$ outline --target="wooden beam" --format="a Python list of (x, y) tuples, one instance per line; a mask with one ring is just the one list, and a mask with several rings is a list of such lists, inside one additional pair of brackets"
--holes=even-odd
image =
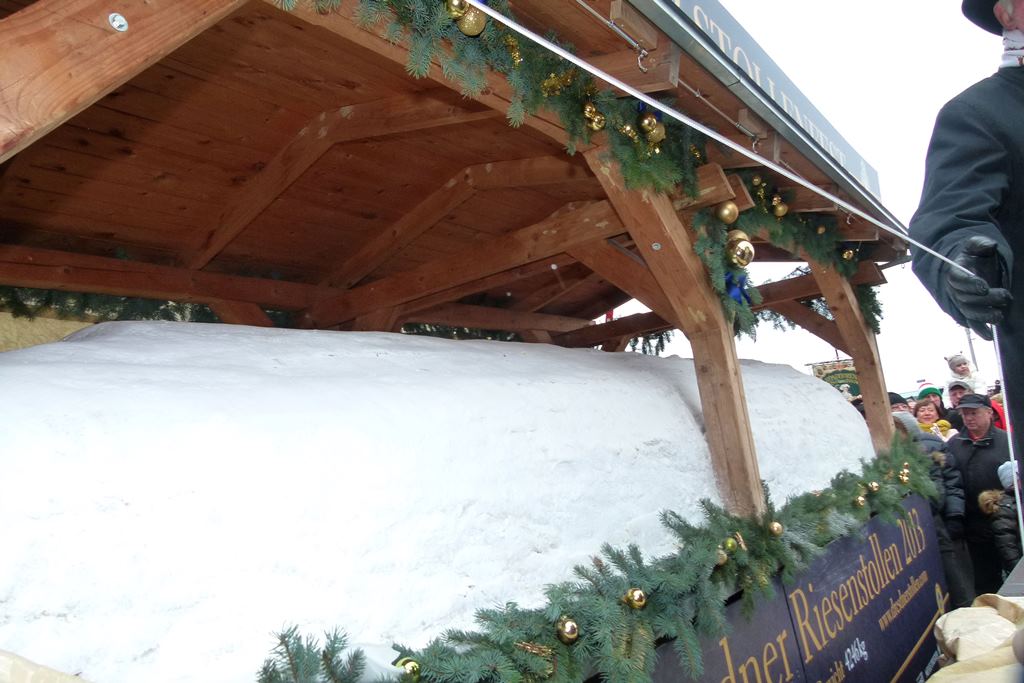
[(274, 323), (262, 308), (256, 304), (245, 302), (221, 300), (206, 302), (209, 307), (223, 323), (265, 327), (273, 327)]
[(553, 337), (553, 343), (561, 346), (573, 348), (591, 347), (624, 337), (628, 340), (635, 337), (672, 328), (660, 316), (652, 312), (629, 315), (609, 322), (590, 326), (562, 334)]
[(806, 306), (796, 301), (781, 301), (771, 304), (770, 309), (787, 318), (795, 324), (814, 334), (834, 347), (848, 354), (848, 348), (834, 321), (828, 319)]
[(722, 168), (717, 165), (709, 163), (697, 168), (697, 193), (694, 198), (680, 191), (672, 195), (672, 206), (676, 211), (693, 210), (733, 199), (735, 195), (734, 191)]
[[(794, 300), (798, 301), (821, 296), (821, 290), (817, 280), (813, 275), (807, 274), (761, 285), (757, 288), (762, 298), (761, 308), (772, 308), (775, 303)], [(877, 265), (871, 262), (860, 262), (858, 269), (850, 279), (851, 283), (855, 285), (863, 284), (872, 285), (884, 284), (886, 280), (882, 272)]]
[[(214, 24), (244, 4), (246, 0), (119, 0), (114, 4), (100, 0), (40, 0), (0, 20), (0, 40), (3, 44), (3, 56), (0, 60), (0, 162), (9, 158)], [(120, 32), (112, 27), (108, 17), (115, 9), (127, 21), (127, 30)]]
[(202, 269), (333, 146), (346, 141), (432, 128), (494, 117), (496, 112), (465, 107), (437, 97), (435, 92), (403, 96), (343, 107), (317, 115), (295, 133), (291, 141), (266, 163), (260, 171), (232, 196), (207, 231), (200, 244), (184, 261), (190, 269)]
[[(826, 199), (812, 190), (802, 186), (779, 187), (779, 193), (786, 198), (786, 202), (790, 211), (798, 213), (815, 213), (836, 214), (839, 210), (838, 205)], [(839, 189), (833, 185), (822, 185), (821, 189), (835, 195)]]
[[(365, 29), (358, 25), (352, 12), (317, 13), (310, 3), (299, 3), (293, 12), (308, 23), (319, 26), (404, 68), (408, 62), (408, 50), (405, 46), (393, 43), (387, 38), (384, 27)], [(512, 88), (502, 75), (487, 71), (486, 85), (479, 94), (469, 96), (470, 98), (502, 113), (506, 112), (513, 97)], [(539, 132), (560, 145), (565, 145), (566, 133), (555, 113), (542, 111), (525, 119), (523, 125)], [(436, 62), (431, 64), (425, 77), (458, 93), (459, 86), (446, 78), (440, 65)], [(264, 0), (271, 4), (276, 4), (276, 0)], [(585, 145), (579, 149), (586, 149)]]
[(315, 299), (316, 287), (292, 282), (208, 273), (119, 259), (83, 255), (66, 252), (0, 244), (0, 283), (15, 286), (140, 297), (164, 300), (207, 303), (224, 300), (257, 304), (274, 309), (295, 310), (307, 308)]
[(415, 312), (406, 317), (402, 322), (419, 322), (471, 328), (508, 331), (525, 331), (538, 330), (563, 333), (592, 325), (591, 321), (577, 318), (520, 311), (492, 307), (461, 304), (443, 304), (436, 307)]
[[(628, 84), (641, 92), (650, 93), (676, 89), (679, 85), (680, 63), (680, 48), (668, 42), (665, 48), (649, 54), (642, 63), (647, 72), (641, 71), (638, 65), (638, 53), (632, 50), (622, 50), (612, 53), (593, 57), (589, 60), (594, 66)], [(623, 94), (621, 90), (615, 89), (619, 94)]]
[(588, 167), (566, 156), (546, 156), (519, 160), (495, 162), (471, 166), (466, 169), (468, 182), (477, 190), (539, 186), (581, 181), (593, 181), (593, 176)]
[(630, 4), (622, 0), (612, 0), (609, 11), (609, 19), (644, 48), (650, 51), (658, 50), (660, 43), (659, 38), (661, 34), (658, 28)]
[(826, 299), (849, 354), (854, 361), (861, 390), (866, 419), (876, 452), (888, 451), (891, 446), (894, 429), (891, 414), (891, 410), (874, 334), (868, 327), (860, 310), (852, 285), (840, 274), (832, 268), (810, 261), (812, 273)]
[(551, 266), (562, 268), (573, 264), (572, 258), (564, 254), (510, 269), (482, 278), (470, 281), (406, 303), (399, 308), (406, 313), (435, 306), (442, 303), (455, 302), (465, 297), (498, 288), (507, 287), (551, 271)]
[(353, 320), (350, 328), (351, 331), (371, 331), (392, 332), (399, 328), (403, 321), (398, 320), (398, 312), (394, 307), (380, 309), (363, 315), (358, 317)]
[(552, 344), (552, 338), (550, 333), (544, 330), (526, 330), (518, 332), (525, 342), (534, 343), (541, 343)]
[[(697, 383), (703, 410), (705, 433), (722, 499), (729, 510), (738, 515), (758, 516), (765, 511), (765, 503), (731, 322), (725, 319), (719, 299), (693, 246), (693, 240), (667, 196), (629, 191), (617, 169), (606, 159), (602, 161), (596, 149), (584, 154), (636, 243), (693, 348)], [(722, 182), (729, 186), (722, 173)]]
[(347, 289), (355, 285), (436, 224), (449, 213), (472, 197), (476, 192), (468, 180), (467, 171), (460, 171), (386, 229), (373, 235), (355, 250), (344, 263), (323, 280), (322, 285)]
[(348, 291), (326, 296), (314, 305), (311, 316), (321, 326), (329, 326), (382, 307), (396, 306), (527, 263), (550, 257), (583, 242), (621, 234), (624, 228), (607, 201), (583, 203), (567, 213), (493, 239), (485, 244), (475, 245), (453, 255)]
[(601, 350), (605, 352), (623, 352), (627, 349), (632, 338), (627, 336), (625, 336), (618, 339), (608, 341), (601, 345)]
[[(725, 169), (758, 168), (762, 167), (761, 163), (709, 139), (705, 149), (708, 163), (716, 164)], [(776, 133), (771, 133), (763, 139), (759, 139), (756, 150), (759, 155), (777, 163), (781, 158), (781, 141)], [(752, 141), (748, 138), (737, 133), (726, 135), (730, 139), (743, 147), (753, 149)]]
[(524, 297), (514, 302), (510, 308), (514, 310), (532, 312), (539, 311), (585, 284), (602, 279), (600, 275), (592, 272), (583, 265), (577, 265), (568, 269), (560, 269), (552, 271), (554, 281), (533, 291)]
[(673, 319), (674, 313), (656, 279), (640, 256), (606, 240), (601, 240), (574, 246), (568, 253), (609, 282), (639, 301), (665, 319)]
[(741, 177), (735, 174), (731, 174), (726, 176), (734, 195), (733, 200), (740, 212), (753, 208), (755, 205), (754, 201)]

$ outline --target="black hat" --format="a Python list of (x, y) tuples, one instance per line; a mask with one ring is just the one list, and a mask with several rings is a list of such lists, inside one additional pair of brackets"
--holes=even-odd
[(988, 397), (974, 393), (967, 393), (962, 396), (957, 406), (958, 409), (969, 408), (977, 408), (986, 407), (991, 408), (991, 403)]
[(998, 35), (1003, 35), (1003, 27), (995, 16), (993, 11), (997, 0), (963, 0), (962, 5), (962, 11), (965, 17), (978, 26), (991, 33)]
[(888, 392), (889, 401), (891, 406), (894, 406), (900, 404), (909, 405), (907, 399), (901, 395), (895, 392)]

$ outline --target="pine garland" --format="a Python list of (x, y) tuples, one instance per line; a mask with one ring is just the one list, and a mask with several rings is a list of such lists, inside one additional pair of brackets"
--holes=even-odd
[[(826, 490), (796, 496), (777, 510), (769, 500), (765, 514), (757, 519), (734, 516), (705, 499), (701, 504), (706, 518), (703, 525), (691, 524), (674, 512), (663, 512), (662, 523), (675, 537), (680, 551), (654, 559), (645, 558), (635, 545), (622, 550), (605, 544), (589, 565), (574, 568), (575, 580), (547, 587), (545, 607), (527, 610), (514, 603), (477, 612), (478, 631), (449, 630), (420, 650), (394, 645), (407, 669), (398, 679), (410, 683), (422, 679), (433, 683), (524, 682), (545, 680), (554, 683), (575, 683), (594, 670), (610, 683), (649, 681), (655, 664), (655, 644), (671, 639), (684, 670), (696, 680), (704, 670), (699, 638), (719, 638), (726, 632), (725, 599), (737, 589), (742, 590), (743, 609), (750, 615), (760, 600), (773, 598), (772, 577), (779, 573), (788, 581), (836, 539), (854, 534), (875, 514), (892, 523), (905, 514), (900, 501), (910, 493), (932, 498), (938, 495), (929, 473), (931, 461), (900, 435), (889, 452), (863, 464), (859, 476), (847, 471), (839, 473)], [(570, 617), (579, 628), (576, 642), (562, 642), (556, 624)], [(644, 591), (646, 603), (641, 610), (629, 606), (623, 596), (636, 587)], [(771, 533), (774, 522), (782, 523), (782, 534)], [(293, 628), (280, 636), (296, 637)]]

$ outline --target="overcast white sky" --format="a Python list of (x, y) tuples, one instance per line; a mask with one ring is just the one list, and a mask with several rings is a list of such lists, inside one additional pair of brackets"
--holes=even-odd
[[(719, 0), (849, 143), (879, 172), (883, 203), (906, 225), (915, 210), (920, 194), (926, 149), (937, 111), (949, 98), (996, 69), (1001, 51), (1001, 39), (974, 27), (960, 15), (959, 2), (924, 3), (869, 0), (853, 3), (792, 0), (780, 4), (748, 0)], [(885, 314), (878, 342), (888, 388), (899, 392), (915, 390), (920, 378), (944, 384), (950, 373), (943, 357), (961, 351), (969, 356), (965, 333), (935, 305), (907, 265), (886, 270), (889, 283), (880, 289)], [(781, 333), (762, 323), (756, 343), (746, 339), (737, 343), (740, 357), (789, 364), (807, 373), (806, 363), (836, 358), (836, 349), (801, 329)], [(974, 346), (981, 372), (990, 383), (998, 375), (993, 345), (975, 337)], [(781, 267), (766, 266), (753, 272), (755, 282), (768, 278), (780, 279), (793, 269), (788, 264)], [(691, 356), (689, 345), (679, 333), (668, 352)]]

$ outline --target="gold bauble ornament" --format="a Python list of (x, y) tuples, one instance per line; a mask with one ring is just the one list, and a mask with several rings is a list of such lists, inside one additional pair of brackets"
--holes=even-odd
[(564, 643), (568, 645), (574, 643), (579, 637), (579, 627), (576, 621), (568, 617), (562, 616), (557, 623), (557, 637)]
[(689, 149), (691, 154), (697, 162), (698, 164), (703, 162), (703, 156), (699, 148), (694, 145), (690, 145)]
[(723, 542), (722, 546), (726, 552), (730, 554), (735, 553), (738, 548), (738, 542), (733, 538), (726, 538)]
[(625, 123), (620, 126), (619, 131), (620, 133), (634, 141), (638, 139), (639, 135), (636, 129), (629, 123)]
[(659, 122), (655, 114), (651, 112), (647, 112), (642, 114), (638, 122), (639, 127), (646, 133), (650, 133), (658, 124)]
[(784, 527), (780, 522), (776, 521), (772, 521), (769, 525), (768, 529), (773, 536), (777, 537), (781, 536), (784, 532)]
[(818, 235), (823, 235), (827, 232), (827, 228), (822, 225), (817, 227), (816, 231)]
[(593, 131), (599, 131), (603, 129), (606, 124), (606, 120), (604, 114), (598, 113), (588, 120), (588, 127)]
[(880, 489), (880, 484), (876, 481), (871, 481), (868, 485), (869, 490), (874, 493), (877, 493)]
[(909, 471), (904, 470), (899, 473), (898, 478), (901, 484), (905, 485), (909, 484), (910, 478)]
[(639, 588), (630, 588), (623, 598), (623, 601), (630, 607), (634, 609), (643, 609), (647, 603), (647, 597), (644, 591)]
[(722, 547), (718, 547), (717, 552), (716, 565), (721, 566), (725, 565), (728, 561), (728, 555)]
[(757, 187), (761, 185), (762, 185), (763, 181), (762, 177), (759, 175), (754, 175), (751, 180), (753, 186)]
[(773, 213), (776, 217), (781, 218), (787, 214), (789, 209), (788, 205), (784, 202), (780, 202), (776, 204), (773, 203)]
[(735, 202), (729, 200), (718, 204), (715, 210), (715, 214), (718, 220), (727, 225), (730, 225), (738, 219), (740, 213), (738, 207)]
[(470, 37), (474, 37), (480, 35), (486, 27), (487, 15), (475, 7), (470, 6), (464, 14), (456, 21), (457, 25), (461, 32)]
[(650, 144), (655, 145), (665, 140), (667, 135), (667, 131), (663, 123), (656, 121), (656, 125), (650, 130), (646, 132), (646, 138)]
[(420, 677), (420, 664), (408, 656), (399, 660), (395, 665), (404, 670), (404, 674), (412, 678), (413, 681), (418, 681)]
[(902, 469), (907, 471), (909, 475), (910, 466), (910, 463), (905, 461), (902, 465)]
[(853, 249), (847, 249), (842, 252), (842, 258), (847, 261), (851, 261), (855, 258), (855, 253)]
[(446, 9), (449, 16), (454, 20), (458, 20), (470, 9), (471, 5), (465, 0), (446, 0)]
[(590, 119), (598, 114), (597, 108), (592, 101), (586, 101), (583, 106), (583, 114), (585, 118)]
[(865, 497), (861, 495), (856, 497), (854, 501), (857, 507), (864, 507), (867, 501)]
[(730, 230), (727, 235), (726, 250), (727, 257), (732, 264), (741, 267), (745, 267), (751, 263), (755, 257), (755, 250), (747, 234), (740, 230)]

